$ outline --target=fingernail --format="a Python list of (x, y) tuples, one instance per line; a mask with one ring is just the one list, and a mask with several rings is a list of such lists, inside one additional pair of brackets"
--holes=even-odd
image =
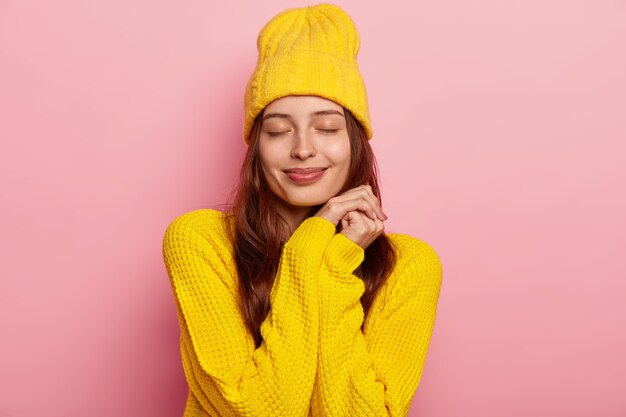
[(388, 216), (382, 211), (381, 211), (384, 216), (385, 216), (385, 220), (389, 219), (388, 218)]

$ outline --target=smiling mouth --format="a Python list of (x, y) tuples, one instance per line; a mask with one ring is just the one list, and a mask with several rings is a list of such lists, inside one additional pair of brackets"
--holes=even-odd
[(322, 177), (325, 172), (325, 169), (316, 169), (314, 170), (295, 170), (285, 171), (288, 178), (293, 182), (297, 184), (308, 184), (316, 181)]
[(319, 173), (318, 172), (326, 170), (328, 168), (320, 167), (313, 167), (309, 168), (296, 168), (284, 170), (284, 172), (285, 172), (289, 174), (291, 173), (302, 174)]

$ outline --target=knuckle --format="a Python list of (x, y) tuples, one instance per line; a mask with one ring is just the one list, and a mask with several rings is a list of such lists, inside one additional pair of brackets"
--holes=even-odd
[(340, 203), (336, 201), (332, 201), (331, 203), (330, 200), (327, 204), (327, 208), (329, 212), (335, 215), (336, 215), (341, 212), (341, 210)]

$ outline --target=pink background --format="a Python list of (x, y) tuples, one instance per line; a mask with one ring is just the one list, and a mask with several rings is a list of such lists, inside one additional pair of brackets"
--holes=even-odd
[[(368, 89), (374, 133), (372, 142), (380, 167), (388, 232), (403, 232), (419, 237), (435, 247), (443, 262), (444, 279), (436, 324), (422, 380), (412, 405), (411, 416), (447, 417), (588, 416), (616, 417), (626, 415), (626, 270), (624, 252), (626, 248), (626, 1), (405, 1), (337, 1), (354, 19), (361, 34), (360, 66)], [(161, 239), (169, 220), (189, 210), (220, 205), (235, 179), (245, 150), (241, 137), (243, 92), (256, 60), (256, 35), (266, 21), (285, 8), (316, 4), (292, 1), (232, 2), (71, 1), (42, 2), (6, 0), (0, 3), (0, 87), (2, 278), (0, 286), (0, 416), (181, 416), (187, 391), (180, 358), (175, 307), (161, 255)]]

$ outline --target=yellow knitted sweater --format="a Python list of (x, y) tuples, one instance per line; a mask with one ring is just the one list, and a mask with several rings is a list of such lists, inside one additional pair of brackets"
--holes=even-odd
[(365, 321), (360, 298), (365, 288), (363, 281), (353, 274), (364, 258), (364, 250), (343, 234), (336, 232), (335, 225), (321, 217), (309, 217), (302, 222), (285, 244), (270, 295), (271, 309), (260, 329), (264, 341), (257, 350), (238, 306), (238, 280), (231, 246), (226, 233), (226, 224), (234, 217), (213, 209), (199, 209), (178, 216), (167, 227), (163, 241), (163, 256), (175, 298), (180, 330), (180, 345), (183, 368), (190, 389), (183, 416), (332, 416), (406, 416), (420, 380), (434, 324), (442, 277), (441, 261), (433, 248), (421, 240), (408, 235), (396, 233), (387, 234), (399, 253), (396, 267), (379, 292)]

